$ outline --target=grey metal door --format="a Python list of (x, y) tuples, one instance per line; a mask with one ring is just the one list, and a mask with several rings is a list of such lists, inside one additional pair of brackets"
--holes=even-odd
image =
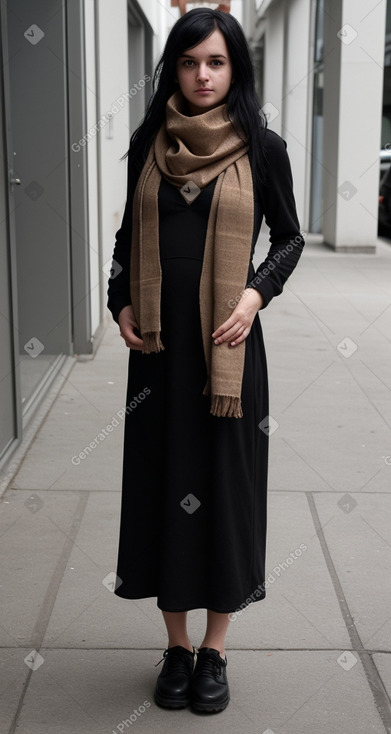
[(18, 343), (20, 359), (21, 400), (25, 411), (38, 394), (49, 374), (56, 370), (62, 359), (61, 355), (72, 353), (72, 323), (70, 273), (70, 238), (67, 103), (66, 10), (62, 0), (7, 0), (8, 72), (10, 83), (10, 112), (13, 140), (13, 169), (21, 184), (15, 188), (14, 198), (18, 323)]

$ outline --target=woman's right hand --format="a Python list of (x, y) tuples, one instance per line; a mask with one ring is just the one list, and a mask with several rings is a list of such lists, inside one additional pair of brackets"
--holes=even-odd
[(143, 340), (134, 333), (134, 329), (138, 329), (138, 325), (135, 318), (133, 308), (131, 305), (127, 305), (119, 312), (118, 321), (120, 329), (120, 334), (123, 338), (127, 347), (141, 351), (143, 344)]

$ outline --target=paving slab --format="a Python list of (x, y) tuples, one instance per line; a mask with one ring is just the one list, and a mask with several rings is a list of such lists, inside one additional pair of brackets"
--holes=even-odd
[(43, 602), (50, 587), (54, 587), (62, 579), (58, 575), (57, 565), (72, 534), (72, 528), (79, 505), (80, 493), (64, 492), (60, 495), (19, 490), (6, 493), (0, 506), (0, 567), (1, 571), (0, 646), (10, 647), (33, 643), (39, 633)]
[(391, 575), (391, 546), (389, 530), (391, 523), (391, 495), (364, 493), (345, 496), (345, 503), (340, 506), (338, 504), (344, 496), (336, 497), (324, 493), (315, 495), (315, 502), (329, 551), (356, 627), (365, 649), (391, 651), (391, 586), (389, 582)]
[[(390, 455), (389, 430), (391, 423), (391, 382), (388, 368), (391, 358), (391, 311), (389, 307), (391, 291), (390, 277), (378, 290), (370, 281), (367, 270), (369, 265), (363, 256), (361, 269), (355, 262), (350, 270), (342, 259), (340, 267), (321, 247), (321, 255), (310, 248), (310, 257), (303, 255), (301, 266), (293, 273), (291, 285), (285, 287), (283, 304), (276, 301), (261, 314), (268, 358), (270, 390), (270, 413), (279, 424), (278, 430), (271, 436), (270, 489), (285, 489), (287, 463), (292, 469), (292, 475), (299, 480), (292, 483), (296, 490), (311, 488), (315, 490), (337, 491), (347, 487), (351, 489), (388, 492), (390, 488), (390, 470), (383, 458)], [(366, 279), (366, 291), (354, 286), (361, 295), (360, 314), (356, 307), (354, 328), (350, 329), (346, 305), (339, 303), (345, 296), (346, 288), (353, 287), (355, 273)], [(313, 264), (323, 264), (327, 277), (340, 291), (331, 295), (322, 293), (326, 276)], [(382, 272), (389, 272), (390, 250), (378, 255), (384, 266)], [(358, 347), (346, 357), (340, 344), (350, 346), (347, 337)], [(320, 414), (322, 420), (316, 420), (314, 409)], [(375, 269), (371, 277), (377, 277), (379, 271)], [(368, 305), (372, 304), (373, 312), (368, 313)]]
[[(41, 648), (43, 662), (31, 675), (18, 722), (18, 734), (111, 734), (125, 731), (154, 732), (189, 732), (196, 734), (206, 731), (275, 734), (354, 734), (361, 733), (384, 734), (384, 729), (365, 679), (360, 659), (352, 654), (352, 667), (347, 671), (337, 661), (343, 651), (313, 652), (280, 652), (228, 651), (227, 656), (231, 700), (226, 710), (212, 717), (194, 714), (189, 708), (173, 711), (158, 708), (153, 699), (154, 685), (162, 664), (155, 668), (160, 656), (154, 651), (105, 651), (104, 657), (101, 650), (48, 650)], [(8, 725), (3, 712), (4, 725)]]
[[(129, 354), (125, 346), (116, 341), (114, 350), (100, 346), (93, 362), (89, 360), (77, 362), (63, 387), (44, 424), (14, 479), (13, 486), (18, 488), (73, 489), (81, 490), (86, 489), (121, 491), (122, 453), (126, 392), (127, 360)], [(107, 329), (109, 344), (117, 333), (111, 323)], [(94, 376), (91, 380), (91, 369)], [(94, 447), (89, 445), (95, 441)]]

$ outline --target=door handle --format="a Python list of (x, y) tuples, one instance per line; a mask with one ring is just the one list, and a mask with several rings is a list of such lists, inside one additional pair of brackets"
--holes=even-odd
[(13, 171), (10, 171), (9, 174), (9, 182), (11, 187), (11, 191), (13, 191), (13, 186), (16, 185), (21, 185), (21, 180), (18, 178), (13, 176)]

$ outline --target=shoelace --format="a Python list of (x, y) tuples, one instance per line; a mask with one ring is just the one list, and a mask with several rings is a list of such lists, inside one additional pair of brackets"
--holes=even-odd
[(217, 660), (217, 656), (209, 655), (201, 658), (197, 658), (197, 663), (200, 659), (200, 664), (197, 671), (195, 668), (195, 674), (199, 673), (203, 675), (209, 675), (214, 678), (221, 673), (222, 667), (224, 666), (224, 662), (221, 657), (221, 663)]
[[(175, 650), (175, 653), (170, 653), (170, 664), (174, 667), (179, 667), (181, 663), (180, 658), (187, 658), (184, 652)], [(166, 658), (170, 651), (168, 647), (163, 654), (163, 658), (154, 666), (156, 667)], [(193, 653), (198, 652), (197, 648), (193, 648)]]

